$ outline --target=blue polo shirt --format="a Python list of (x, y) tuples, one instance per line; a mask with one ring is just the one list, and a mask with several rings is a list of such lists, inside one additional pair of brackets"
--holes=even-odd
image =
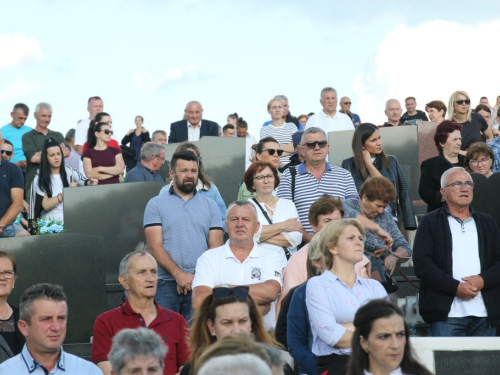
[(26, 159), (22, 147), (22, 136), (26, 133), (32, 130), (32, 128), (28, 126), (24, 125), (20, 128), (17, 128), (9, 124), (7, 124), (0, 129), (3, 138), (10, 141), (13, 145), (14, 156), (10, 160), (13, 164)]
[[(209, 247), (208, 242), (209, 230), (223, 230), (220, 212), (216, 203), (195, 191), (191, 197), (186, 201), (171, 188), (167, 193), (152, 198), (148, 203), (144, 215), (144, 228), (152, 226), (161, 226), (163, 234), (163, 247), (177, 265), (185, 271), (193, 273), (198, 259)], [(158, 265), (158, 279), (175, 280), (173, 276)]]
[(126, 183), (131, 182), (142, 182), (146, 181), (159, 182), (165, 182), (161, 176), (158, 172), (154, 172), (146, 167), (141, 163), (139, 162), (136, 166), (127, 173), (125, 180)]
[(25, 375), (62, 375), (82, 374), (89, 375), (102, 375), (102, 371), (94, 364), (69, 353), (65, 353), (61, 346), (61, 351), (60, 356), (53, 369), (49, 372), (37, 361), (30, 354), (25, 343), (25, 345), (21, 353), (14, 357), (0, 364), (0, 374)]

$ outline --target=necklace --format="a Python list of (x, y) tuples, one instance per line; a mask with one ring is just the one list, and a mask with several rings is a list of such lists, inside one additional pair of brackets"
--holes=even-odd
[(267, 209), (272, 212), (271, 216), (274, 216), (274, 214), (277, 208), (277, 204), (275, 204), (274, 208), (273, 208), (266, 203), (264, 203), (264, 204), (266, 208)]

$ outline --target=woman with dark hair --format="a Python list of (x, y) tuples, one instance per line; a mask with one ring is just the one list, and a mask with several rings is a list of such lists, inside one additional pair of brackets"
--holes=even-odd
[(474, 113), (478, 114), (483, 117), (486, 122), (490, 128), (491, 128), (494, 118), (492, 115), (490, 108), (487, 105), (483, 104), (478, 104), (474, 110)]
[[(100, 112), (95, 116), (93, 120), (90, 121), (89, 128), (87, 131), (87, 141), (84, 143), (82, 152), (86, 151), (88, 148), (88, 142), (89, 140), (92, 136), (95, 125), (100, 122), (107, 123), (112, 129), (112, 121), (111, 117), (108, 113), (104, 112)], [(108, 147), (114, 147), (120, 149), (120, 146), (116, 140), (112, 139), (107, 143)]]
[(88, 148), (82, 155), (85, 175), (90, 178), (94, 178), (100, 181), (100, 184), (111, 184), (120, 182), (120, 175), (123, 174), (125, 165), (123, 159), (121, 149), (113, 147), (107, 147), (113, 133), (109, 122), (97, 122), (93, 129), (89, 129), (89, 135)]
[(414, 358), (410, 341), (410, 329), (404, 318), (400, 308), (385, 300), (376, 299), (369, 302), (357, 310), (354, 320), (354, 332), (352, 342), (352, 351), (346, 375), (431, 375), (433, 374)]
[(440, 180), (443, 173), (450, 168), (458, 166), (463, 167), (465, 158), (460, 153), (462, 142), (462, 137), (461, 132), (463, 128), (461, 124), (451, 121), (442, 121), (436, 128), (434, 139), (439, 155), (435, 157), (423, 161), (421, 165), (421, 174), (419, 186), (419, 194), (422, 199), (427, 205), (427, 212), (430, 212), (442, 206), (443, 198), (440, 192)]
[(363, 183), (370, 177), (378, 177), (382, 176), (387, 178), (396, 186), (397, 196), (396, 201), (389, 204), (387, 211), (395, 217), (399, 216), (398, 205), (400, 206), (405, 229), (408, 230), (415, 230), (417, 226), (414, 212), (412, 199), (408, 185), (398, 162), (395, 156), (385, 154), (379, 129), (376, 125), (369, 123), (363, 123), (358, 125), (353, 135), (352, 143), (353, 157), (346, 159), (342, 162), (342, 168), (349, 170), (357, 187), (358, 191)]
[(135, 167), (140, 158), (141, 149), (144, 144), (151, 141), (150, 135), (146, 128), (143, 127), (144, 120), (142, 116), (136, 116), (135, 121), (136, 129), (130, 129), (127, 133), (122, 139), (121, 144), (125, 146), (130, 142), (130, 147), (134, 149), (136, 153), (136, 157), (127, 164), (127, 171), (128, 171)]
[(35, 220), (40, 217), (64, 222), (63, 209), (63, 202), (64, 198), (63, 191), (64, 187), (71, 187), (87, 185), (97, 185), (98, 181), (95, 179), (86, 179), (84, 175), (64, 164), (64, 158), (62, 150), (56, 139), (48, 138), (45, 142), (41, 152), (40, 168), (31, 185), (30, 210), (29, 218)]
[(471, 145), (468, 150), (464, 160), (465, 169), (470, 173), (476, 173), (484, 175), (486, 177), (490, 177), (493, 173), (491, 169), (494, 162), (494, 155), (493, 151), (491, 147), (482, 142), (478, 142)]
[(442, 101), (438, 100), (434, 100), (426, 104), (425, 109), (428, 113), (430, 121), (433, 122), (440, 123), (445, 120), (445, 116), (447, 111), (447, 107), (446, 106)]

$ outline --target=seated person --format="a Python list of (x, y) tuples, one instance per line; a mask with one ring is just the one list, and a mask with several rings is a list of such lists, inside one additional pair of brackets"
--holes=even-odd
[(142, 146), (140, 157), (140, 162), (126, 174), (125, 183), (132, 182), (142, 182), (146, 181), (159, 182), (165, 182), (159, 173), (158, 173), (161, 167), (165, 162), (165, 150), (163, 146), (152, 142), (148, 142)]

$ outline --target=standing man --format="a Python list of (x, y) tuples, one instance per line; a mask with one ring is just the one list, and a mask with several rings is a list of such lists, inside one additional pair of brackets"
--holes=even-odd
[(53, 138), (60, 144), (65, 158), (70, 155), (70, 146), (66, 142), (63, 135), (59, 132), (53, 131), (48, 129), (52, 116), (52, 108), (50, 104), (42, 102), (36, 106), (34, 115), (36, 122), (36, 127), (32, 130), (24, 134), (22, 138), (23, 150), (27, 160), (27, 167), (25, 179), (25, 199), (29, 204), (31, 184), (35, 176), (40, 165), (41, 157), (41, 151), (46, 139)]
[(235, 137), (235, 129), (234, 125), (228, 124), (224, 126), (222, 130), (222, 136), (225, 137)]
[(88, 99), (88, 103), (87, 110), (89, 113), (89, 118), (80, 120), (77, 126), (75, 134), (75, 142), (76, 150), (81, 157), (83, 151), (83, 147), (87, 140), (88, 131), (91, 119), (92, 121), (98, 113), (103, 112), (103, 100), (98, 96), (93, 96)]
[(185, 119), (171, 124), (171, 128), (168, 140), (168, 143), (179, 143), (185, 141), (194, 142), (192, 141), (197, 141), (204, 136), (219, 136), (219, 125), (212, 121), (206, 120), (202, 120), (203, 110), (201, 103), (196, 101), (192, 101), (187, 103), (185, 110)]
[(22, 136), (26, 133), (33, 129), (25, 125), (24, 125), (29, 114), (29, 110), (28, 106), (22, 103), (17, 103), (14, 107), (11, 113), (12, 121), (0, 129), (4, 138), (10, 141), (14, 147), (14, 156), (10, 162), (19, 166), (25, 172), (27, 165), (26, 158), (23, 152), (22, 145)]
[(358, 199), (358, 193), (351, 175), (347, 170), (339, 167), (330, 165), (326, 160), (329, 149), (326, 132), (321, 128), (308, 126), (302, 135), (301, 142), (305, 159), (302, 163), (295, 167), (295, 173), (291, 174), (289, 169), (285, 170), (281, 178), (277, 193), (278, 197), (292, 200), (295, 204), (299, 215), (299, 219), (302, 224), (304, 229), (303, 238), (303, 242), (308, 243), (314, 234), (308, 218), (309, 209), (312, 204), (324, 194), (327, 194), (341, 198), (350, 199)]
[(159, 173), (160, 168), (165, 162), (165, 147), (153, 142), (148, 142), (143, 145), (141, 149), (140, 162), (132, 169), (128, 172), (125, 181), (126, 183), (131, 182), (143, 182), (147, 181), (158, 182), (165, 182)]
[(454, 167), (444, 172), (441, 178), (441, 193), (445, 201), (443, 206), (425, 215), (418, 226), (413, 249), (413, 257), (415, 273), (420, 280), (419, 310), (423, 320), (430, 324), (433, 336), (495, 336), (495, 332), (500, 320), (500, 231), (494, 219), (488, 215), (475, 211), (470, 205), (473, 199), (473, 182), (470, 175), (462, 167)]
[(67, 299), (65, 294), (60, 286), (51, 284), (37, 284), (28, 288), (21, 297), (19, 309), (20, 313), (18, 324), (19, 329), (26, 340), (25, 346), (20, 354), (0, 364), (0, 374), (23, 375), (67, 375), (72, 374), (103, 375), (97, 366), (74, 355), (65, 352), (62, 347), (65, 338), (68, 313)]
[(153, 198), (149, 201), (144, 214), (144, 221), (145, 235), (149, 250), (158, 263), (158, 274), (159, 282), (155, 300), (162, 306), (181, 314), (189, 321), (192, 312), (191, 295), (192, 283), (197, 260), (206, 250), (221, 246), (223, 242), (223, 230), (219, 208), (214, 201), (198, 193), (196, 189), (198, 181), (198, 157), (191, 151), (186, 150), (174, 154), (171, 161), (170, 177), (174, 181), (168, 192)]
[(14, 221), (21, 211), (23, 207), (23, 195), (24, 181), (21, 169), (16, 165), (8, 161), (6, 157), (6, 150), (3, 149), (4, 142), (1, 131), (0, 133), (0, 147), (2, 151), (0, 158), (0, 238), (14, 237), (15, 235)]
[(321, 112), (315, 114), (310, 117), (307, 122), (306, 128), (313, 127), (321, 128), (326, 133), (335, 131), (350, 130), (354, 130), (354, 125), (350, 118), (346, 115), (337, 111), (337, 103), (338, 105), (337, 93), (335, 89), (331, 87), (326, 87), (321, 91), (320, 102), (323, 108)]
[(401, 106), (398, 100), (394, 99), (391, 99), (386, 102), (385, 114), (387, 117), (387, 122), (386, 122), (380, 127), (389, 127), (396, 126), (400, 125), (400, 121), (402, 112)]
[(236, 132), (237, 137), (242, 137), (246, 139), (245, 158), (245, 172), (252, 163), (251, 159), (253, 153), (252, 150), (252, 146), (258, 143), (252, 135), (248, 133), (248, 127), (247, 122), (241, 119), (237, 122), (236, 128), (237, 126), (237, 134)]
[(430, 121), (425, 113), (425, 112), (416, 109), (416, 105), (417, 105), (415, 97), (409, 97), (405, 99), (405, 106), (407, 110), (402, 116), (400, 120), (400, 124), (409, 125), (417, 125), (417, 120), (426, 121)]
[(358, 114), (351, 112), (351, 105), (352, 103), (349, 97), (343, 96), (340, 101), (340, 106), (342, 110), (350, 112), (352, 116), (352, 121), (354, 126), (360, 125), (361, 121), (361, 120)]
[[(282, 119), (283, 119), (285, 123), (292, 123), (296, 125), (297, 126), (297, 130), (303, 130), (303, 126), (295, 116), (292, 116), (289, 110), (289, 103), (288, 98), (284, 95), (277, 95), (273, 98), (278, 99), (280, 99), (283, 103), (283, 112)], [(263, 125), (263, 127), (269, 125), (273, 122), (270, 120), (271, 121), (266, 121)]]

